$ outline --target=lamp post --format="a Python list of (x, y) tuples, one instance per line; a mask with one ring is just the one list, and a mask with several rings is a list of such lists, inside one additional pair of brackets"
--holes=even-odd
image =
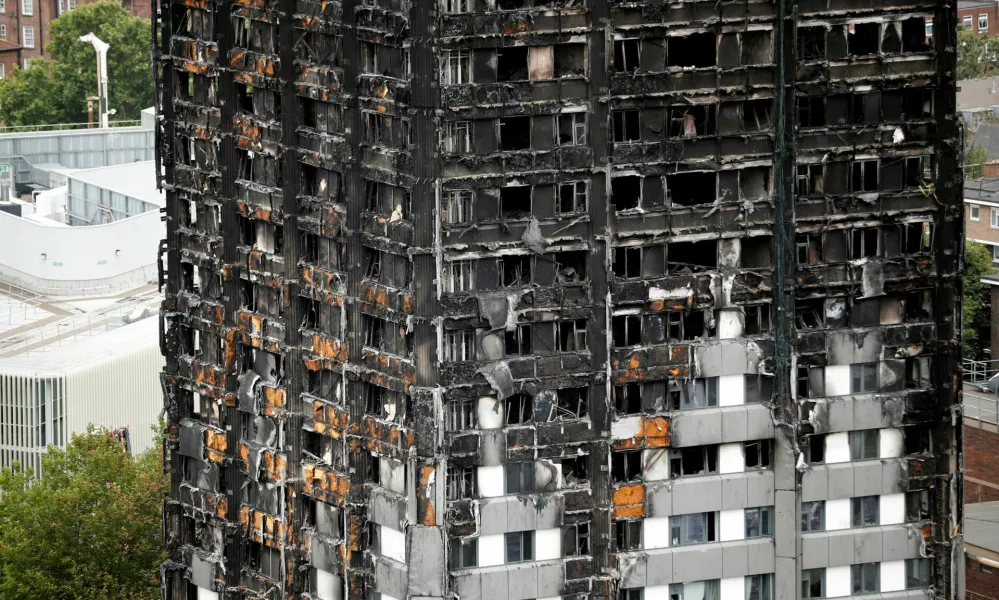
[(89, 43), (94, 47), (97, 57), (98, 98), (99, 102), (98, 109), (101, 128), (108, 128), (108, 86), (107, 63), (107, 52), (110, 45), (97, 38), (92, 32), (79, 37), (79, 41)]

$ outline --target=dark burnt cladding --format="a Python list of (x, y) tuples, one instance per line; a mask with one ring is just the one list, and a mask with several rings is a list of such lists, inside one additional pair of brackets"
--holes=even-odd
[(164, 599), (431, 599), (757, 600), (883, 594), (896, 598), (959, 598), (961, 557), (959, 364), (962, 233), (961, 133), (955, 116), (956, 6), (948, 2), (552, 0), (158, 0), (154, 17), (159, 114), (157, 151), (167, 198), (168, 237), (162, 247), (164, 388), (172, 494), (165, 508)]

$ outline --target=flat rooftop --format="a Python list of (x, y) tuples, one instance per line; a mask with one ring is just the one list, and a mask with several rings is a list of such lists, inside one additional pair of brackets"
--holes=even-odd
[(0, 282), (0, 371), (7, 373), (39, 373), (52, 372), (53, 376), (111, 355), (123, 349), (149, 343), (158, 343), (158, 312), (162, 297), (155, 285), (147, 285), (114, 295), (82, 298), (46, 297)]
[(971, 201), (999, 202), (999, 177), (984, 177), (977, 179), (965, 179), (964, 186), (964, 201)]

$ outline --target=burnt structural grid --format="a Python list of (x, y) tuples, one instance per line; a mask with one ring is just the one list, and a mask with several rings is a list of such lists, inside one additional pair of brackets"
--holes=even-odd
[(539, 0), (157, 0), (154, 13), (158, 178), (167, 195), (167, 238), (161, 245), (163, 388), (168, 427), (164, 463), (172, 484), (164, 509), (163, 599), (448, 599), (757, 600), (825, 597), (960, 598), (962, 549), (959, 385), (962, 246), (962, 133), (955, 115), (955, 2)]

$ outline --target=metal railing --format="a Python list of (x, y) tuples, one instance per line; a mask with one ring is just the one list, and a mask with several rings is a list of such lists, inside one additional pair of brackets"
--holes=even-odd
[(963, 409), (965, 417), (978, 420), (986, 423), (999, 424), (999, 396), (993, 391), (983, 387), (991, 377), (999, 373), (999, 359), (980, 361), (964, 359), (962, 363), (963, 401)]
[[(0, 134), (5, 133), (38, 132), (70, 130), (79, 130), (92, 129), (98, 132), (99, 126), (95, 123), (67, 123), (61, 124), (26, 125), (22, 126), (8, 126), (0, 127)], [(130, 127), (141, 126), (141, 120), (118, 120), (109, 122), (109, 127)]]

